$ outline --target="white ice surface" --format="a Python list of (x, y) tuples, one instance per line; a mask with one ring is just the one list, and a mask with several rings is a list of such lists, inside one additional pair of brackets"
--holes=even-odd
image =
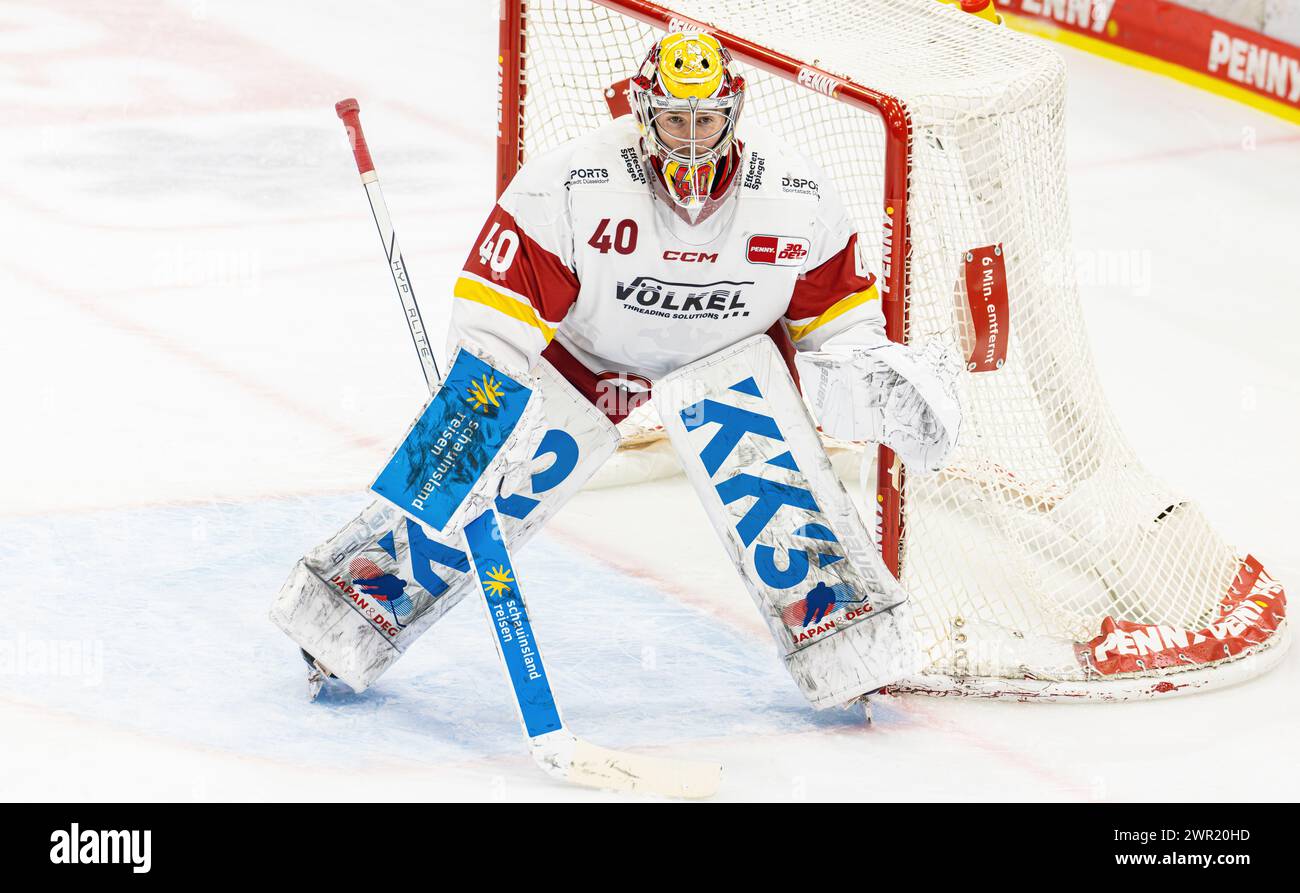
[[(96, 14), (66, 0), (0, 6), (0, 95), (7, 131), (0, 145), (0, 298), (6, 345), (0, 356), (8, 430), (0, 472), (0, 565), (6, 585), (0, 639), (0, 799), (607, 799), (613, 795), (564, 788), (531, 766), (480, 613), (464, 605), (436, 627), (370, 692), (306, 702), (297, 650), (266, 619), (267, 606), (297, 556), (341, 526), (365, 501), (364, 486), (419, 406), (422, 385), (333, 103), (355, 94), (431, 330), (445, 322), (448, 288), (493, 198), (496, 3), (121, 2)], [(1161, 703), (1053, 706), (890, 698), (867, 729), (853, 713), (807, 710), (682, 480), (582, 493), (518, 559), (551, 677), (570, 726), (597, 744), (724, 761), (723, 799), (1295, 799), (1300, 793), (1297, 655), (1271, 675), (1238, 688)], [(1293, 588), (1299, 585), (1295, 451), (1300, 404), (1297, 364), (1300, 129), (1170, 81), (1067, 51), (1071, 80), (1069, 153), (1075, 229), (1092, 343), (1110, 399), (1146, 464), (1199, 499), (1217, 526)], [(1129, 272), (1088, 278), (1096, 261), (1126, 264)]]

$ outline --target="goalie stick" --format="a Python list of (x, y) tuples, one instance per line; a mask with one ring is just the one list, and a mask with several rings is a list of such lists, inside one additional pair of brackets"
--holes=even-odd
[(493, 629), (497, 652), (511, 685), (534, 759), (550, 774), (576, 784), (605, 789), (688, 798), (705, 798), (717, 792), (722, 767), (717, 764), (628, 754), (591, 745), (570, 733), (560, 718), (522, 594), (494, 509), (490, 508), (466, 526), (466, 537), (474, 567), (484, 593), (483, 603)]
[[(494, 633), (498, 658), (511, 686), (533, 757), (546, 773), (572, 783), (595, 788), (683, 798), (707, 798), (719, 788), (722, 766), (716, 763), (653, 757), (600, 748), (574, 736), (563, 723), (549, 685), (527, 611), (494, 510), (490, 508), (466, 527), (466, 536), (484, 596), (483, 604)], [(346, 126), (354, 155), (427, 384), (431, 392), (437, 389), (441, 379), (361, 126), (358, 100), (350, 97), (335, 104), (336, 112)], [(506, 590), (513, 595), (513, 608), (509, 613), (497, 614)], [(511, 582), (504, 584), (502, 574), (508, 574)], [(503, 628), (501, 617), (510, 618)], [(528, 645), (527, 655), (519, 646)]]
[(432, 392), (441, 379), (405, 264), (359, 120), (359, 104), (355, 98), (347, 98), (335, 104), (336, 112), (345, 124), (356, 163), (383, 246), (390, 270), (427, 385)]

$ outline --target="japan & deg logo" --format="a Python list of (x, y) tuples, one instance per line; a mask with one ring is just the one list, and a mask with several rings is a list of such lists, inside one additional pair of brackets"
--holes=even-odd
[(393, 573), (387, 572), (369, 558), (360, 555), (351, 561), (348, 569), (353, 579), (353, 585), (364, 594), (370, 596), (391, 613), (399, 628), (404, 627), (410, 620), (414, 612), (414, 607), (406, 591), (407, 581)]
[(827, 630), (821, 623), (830, 615), (842, 611), (847, 612), (842, 619), (847, 622), (873, 610), (866, 597), (857, 598), (852, 586), (843, 582), (829, 585), (819, 580), (803, 598), (784, 607), (781, 611), (782, 622), (791, 630), (801, 627), (805, 631), (795, 634), (794, 642), (803, 642)]
[(469, 570), (468, 557), (461, 551), (429, 538), (418, 524), (408, 518), (403, 525), (386, 533), (334, 571), (329, 581), (382, 633), (392, 638), (431, 607), (450, 587), (449, 581), (434, 568), (443, 568), (453, 579)]
[(802, 266), (809, 256), (810, 241), (804, 238), (761, 234), (756, 234), (749, 237), (746, 248), (746, 259), (749, 263), (793, 267)]

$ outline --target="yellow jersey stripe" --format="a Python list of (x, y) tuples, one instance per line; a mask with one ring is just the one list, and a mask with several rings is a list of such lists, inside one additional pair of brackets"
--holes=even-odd
[(875, 284), (867, 289), (848, 296), (837, 302), (812, 321), (802, 325), (786, 325), (793, 341), (797, 342), (815, 330), (859, 306), (873, 300), (877, 300), (879, 296)]
[(547, 345), (554, 338), (555, 328), (545, 322), (531, 305), (475, 280), (462, 276), (456, 281), (453, 294), (457, 298), (468, 300), (489, 307), (538, 330), (544, 338)]

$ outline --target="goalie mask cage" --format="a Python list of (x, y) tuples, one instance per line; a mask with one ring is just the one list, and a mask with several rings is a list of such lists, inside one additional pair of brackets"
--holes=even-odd
[(1287, 647), (1284, 594), (1253, 558), (1238, 553), (1216, 534), (1196, 506), (1149, 475), (1139, 464), (1104, 400), (1085, 337), (1070, 248), (1064, 153), (1065, 66), (1049, 47), (931, 0), (806, 0), (755, 4), (750, 0), (502, 0), (497, 190), (503, 190), (523, 161), (608, 121), (614, 88), (633, 74), (652, 41), (667, 30), (710, 30), (730, 49), (749, 85), (739, 135), (753, 122), (787, 139), (832, 178), (855, 222), (863, 262), (879, 276), (890, 338), (906, 341), (941, 339), (965, 358), (989, 346), (970, 308), (964, 267), (980, 248), (1004, 261), (1007, 302), (997, 329), (1006, 357), (992, 369), (961, 374), (963, 430), (949, 467), (938, 474), (906, 476), (887, 448), (872, 448), (867, 478), (876, 491), (876, 532), (882, 553), (911, 595), (927, 668), (897, 690), (1029, 698), (1120, 699), (1179, 693), (1241, 681), (1274, 666)]

